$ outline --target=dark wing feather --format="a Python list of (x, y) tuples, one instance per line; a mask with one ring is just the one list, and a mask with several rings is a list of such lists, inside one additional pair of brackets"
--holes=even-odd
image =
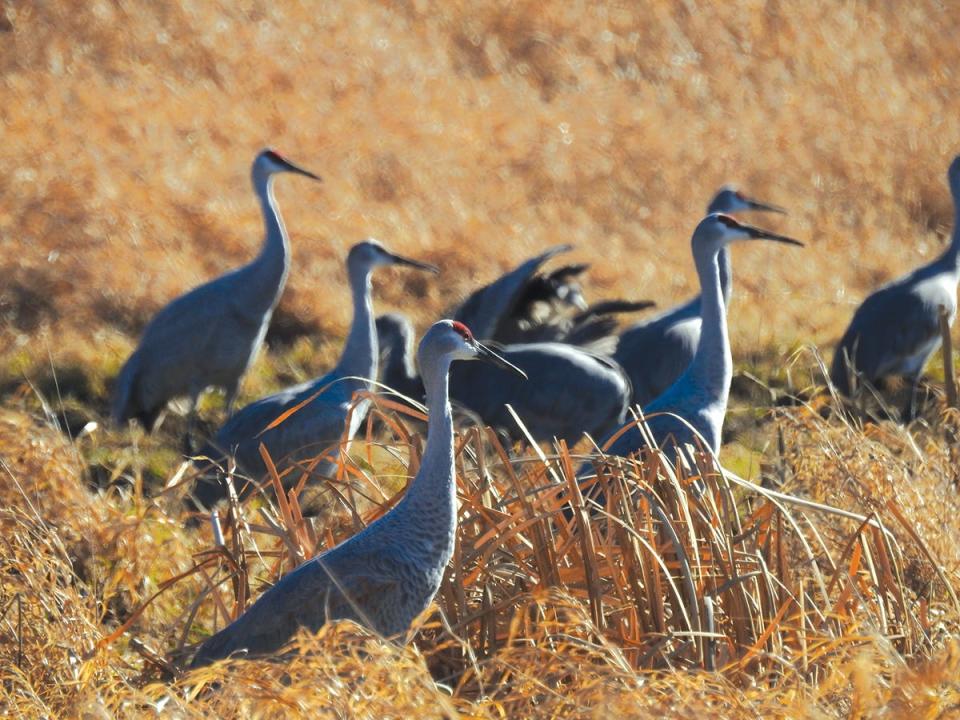
[(338, 547), (330, 552), (308, 561), (287, 575), (265, 593), (236, 621), (206, 641), (196, 653), (192, 666), (198, 667), (240, 652), (253, 656), (272, 654), (284, 646), (301, 627), (315, 633), (330, 619), (351, 619), (377, 630), (377, 611), (371, 607), (386, 602), (397, 592), (398, 581), (393, 578), (371, 574), (366, 568), (377, 566), (382, 560), (381, 555), (347, 552), (348, 567), (337, 558)]
[(571, 249), (570, 245), (561, 245), (552, 248), (540, 255), (528, 260), (496, 280), (472, 293), (453, 315), (455, 319), (467, 325), (478, 339), (483, 340), (491, 338), (502, 318), (510, 312), (527, 283), (541, 265), (554, 256)]

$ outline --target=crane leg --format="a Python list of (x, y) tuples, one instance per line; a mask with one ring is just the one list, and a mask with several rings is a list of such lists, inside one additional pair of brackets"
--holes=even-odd
[(197, 407), (199, 395), (199, 392), (191, 392), (189, 399), (189, 403), (187, 417), (187, 424), (183, 440), (183, 446), (185, 454), (190, 455), (194, 454), (194, 446), (192, 441), (196, 422)]
[(912, 422), (918, 415), (918, 398), (920, 386), (920, 374), (915, 377), (910, 378), (911, 388), (907, 402), (902, 414), (902, 422), (907, 423)]

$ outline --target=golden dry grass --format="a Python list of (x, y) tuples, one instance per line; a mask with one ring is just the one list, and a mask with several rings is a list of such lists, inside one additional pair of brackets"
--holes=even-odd
[[(665, 306), (693, 292), (687, 237), (714, 189), (726, 181), (790, 209), (791, 216), (757, 221), (809, 242), (802, 252), (748, 246), (735, 250), (735, 293), (730, 326), (735, 356), (764, 379), (801, 388), (823, 382), (809, 353), (789, 354), (809, 342), (826, 347), (839, 335), (855, 303), (877, 283), (936, 255), (953, 221), (944, 169), (960, 147), (957, 111), (960, 11), (949, 2), (655, 2), (614, 7), (589, 3), (147, 3), (62, 1), (0, 4), (0, 119), (0, 389), (0, 711), (10, 716), (180, 716), (637, 717), (948, 717), (960, 713), (957, 589), (960, 570), (956, 451), (945, 440), (957, 422), (936, 405), (910, 432), (888, 424), (862, 426), (820, 416), (825, 399), (775, 413), (732, 407), (753, 430), (723, 457), (745, 474), (779, 481), (786, 492), (869, 517), (891, 533), (731, 487), (704, 467), (713, 499), (740, 514), (741, 534), (700, 507), (685, 482), (652, 482), (648, 465), (628, 470), (664, 507), (618, 513), (647, 543), (601, 522), (588, 533), (546, 522), (558, 507), (557, 490), (534, 492), (550, 474), (572, 493), (564, 452), (508, 470), (486, 436), (470, 434), (461, 448), (461, 553), (413, 644), (398, 647), (345, 624), (325, 629), (285, 665), (239, 662), (170, 681), (156, 663), (235, 613), (236, 588), (253, 593), (304, 554), (355, 531), (348, 512), (321, 529), (281, 522), (282, 533), (242, 535), (226, 554), (212, 555), (209, 529), (185, 529), (176, 490), (155, 494), (176, 469), (175, 428), (154, 439), (98, 430), (71, 443), (45, 419), (24, 374), (71, 423), (100, 418), (112, 377), (150, 315), (176, 294), (253, 256), (262, 230), (247, 176), (254, 153), (269, 143), (325, 177), (322, 186), (283, 177), (276, 193), (293, 241), (294, 267), (277, 319), (283, 330), (245, 385), (248, 397), (328, 366), (349, 321), (342, 260), (350, 243), (369, 235), (444, 268), (436, 281), (396, 272), (376, 283), (377, 307), (409, 311), (421, 328), (491, 275), (552, 243), (574, 242), (576, 260), (591, 261), (590, 296), (652, 297)], [(698, 594), (716, 590), (716, 638), (692, 630), (690, 597), (664, 589), (683, 580), (684, 553)], [(254, 544), (263, 551), (237, 585), (229, 581), (191, 610), (204, 588)], [(367, 521), (398, 488), (380, 460), (382, 495), (358, 508)], [(703, 671), (710, 642), (719, 672)], [(522, 507), (495, 504), (528, 492)], [(164, 585), (204, 561), (205, 570)], [(723, 573), (749, 579), (723, 587)], [(681, 542), (663, 541), (668, 525)]]
[[(243, 610), (234, 599), (256, 597), (263, 583), (356, 531), (352, 516), (367, 522), (393, 503), (392, 493), (352, 462), (346, 466), (359, 483), (345, 498), (375, 498), (320, 526), (299, 519), (295, 494), (263, 510), (277, 519), (272, 530), (250, 503), (239, 509), (246, 522), (227, 522), (224, 548), (214, 549), (207, 529), (185, 528), (176, 489), (149, 499), (137, 493), (91, 494), (78, 464), (82, 460), (60, 432), (10, 410), (0, 420), (0, 439), (9, 458), (9, 508), (0, 513), (5, 551), (0, 593), (3, 707), (25, 717), (82, 710), (96, 717), (176, 711), (185, 716), (282, 716), (326, 712), (330, 716), (601, 717), (613, 712), (693, 717), (709, 710), (721, 717), (838, 717), (910, 712), (948, 715), (960, 700), (959, 606), (954, 595), (959, 553), (942, 541), (943, 523), (959, 509), (952, 483), (925, 484), (934, 513), (918, 511), (913, 495), (889, 484), (923, 468), (923, 477), (948, 477), (951, 461), (936, 453), (900, 456), (895, 437), (858, 437), (854, 489), (822, 482), (824, 474), (843, 466), (820, 457), (848, 444), (856, 431), (804, 409), (784, 411), (776, 421), (787, 448), (781, 475), (795, 495), (870, 514), (864, 522), (722, 480), (702, 457), (699, 472), (675, 476), (654, 456), (606, 478), (609, 518), (562, 520), (574, 460), (563, 450), (544, 461), (531, 457), (503, 466), (504, 452), (489, 435), (469, 431), (457, 448), (461, 504), (458, 548), (436, 605), (413, 630), (414, 644), (389, 644), (345, 623), (327, 627), (316, 638), (302, 637), (297, 651), (283, 663), (234, 661), (170, 679), (171, 664), (181, 662), (179, 649)], [(640, 504), (617, 493), (622, 478), (630, 476)], [(395, 447), (420, 444), (396, 425), (399, 435), (386, 439)], [(703, 497), (691, 490), (698, 475), (709, 490)]]

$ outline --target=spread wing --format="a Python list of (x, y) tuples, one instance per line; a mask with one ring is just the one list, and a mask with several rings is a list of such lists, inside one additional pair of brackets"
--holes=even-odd
[(455, 319), (467, 325), (478, 339), (483, 340), (490, 339), (504, 316), (511, 311), (526, 284), (543, 263), (556, 255), (571, 250), (571, 245), (561, 245), (552, 248), (540, 255), (528, 260), (496, 280), (472, 293), (453, 315)]

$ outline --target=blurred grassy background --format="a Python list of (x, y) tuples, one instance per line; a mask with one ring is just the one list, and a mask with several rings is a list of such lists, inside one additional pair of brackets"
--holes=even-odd
[(99, 395), (152, 313), (179, 293), (254, 256), (262, 226), (247, 174), (255, 152), (269, 144), (325, 177), (322, 185), (285, 177), (277, 183), (277, 197), (293, 243), (293, 270), (277, 319), (274, 344), (304, 334), (326, 341), (316, 362), (303, 347), (300, 356), (316, 369), (335, 353), (350, 318), (342, 262), (348, 245), (368, 235), (444, 268), (436, 281), (398, 272), (377, 283), (377, 309), (402, 308), (424, 325), (490, 276), (551, 243), (574, 242), (577, 261), (592, 261), (590, 296), (652, 297), (665, 306), (696, 291), (687, 238), (714, 190), (725, 181), (791, 210), (789, 218), (759, 220), (808, 241), (808, 250), (783, 254), (776, 246), (735, 249), (735, 293), (731, 326), (735, 355), (782, 355), (801, 342), (830, 343), (841, 333), (855, 303), (877, 283), (936, 255), (951, 227), (952, 209), (943, 174), (960, 143), (960, 117), (957, 113), (960, 8), (931, 0), (912, 3), (658, 2), (615, 7), (586, 3), (399, 2), (275, 3), (6, 2), (0, 13), (4, 140), (0, 148), (0, 379), (49, 372), (49, 363), (94, 377), (91, 393)]

